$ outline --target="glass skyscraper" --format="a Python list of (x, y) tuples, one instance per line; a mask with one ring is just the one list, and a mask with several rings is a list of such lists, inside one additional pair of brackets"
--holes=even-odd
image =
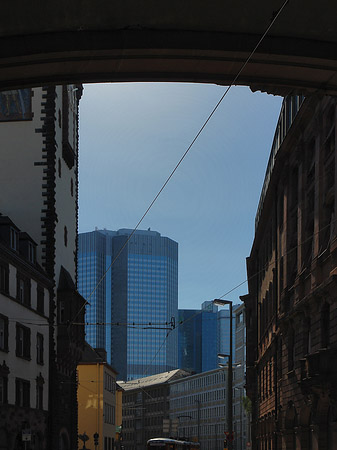
[(127, 243), (132, 230), (122, 229), (117, 231), (99, 230), (89, 233), (79, 234), (78, 271), (78, 290), (86, 299), (110, 265), (114, 261), (104, 280), (91, 297), (86, 312), (86, 323), (101, 322), (109, 325), (86, 325), (87, 341), (94, 347), (103, 347), (107, 349), (109, 363), (118, 371), (120, 379), (129, 380), (167, 371), (177, 368), (177, 333), (169, 331), (171, 319), (177, 319), (178, 305), (178, 243), (153, 231), (136, 231)]
[[(229, 354), (230, 350), (230, 319), (229, 310), (220, 309), (210, 301), (207, 301), (202, 304), (201, 310), (195, 310), (179, 309), (179, 323), (178, 346), (178, 356), (179, 368), (198, 373), (216, 369), (219, 363), (223, 363), (227, 360), (220, 360), (217, 355), (220, 353), (225, 354)], [(232, 335), (233, 339), (233, 364), (235, 361), (235, 311), (239, 306), (234, 304), (232, 321), (233, 327)]]
[(178, 343), (178, 352), (179, 368), (196, 373), (202, 373), (217, 368), (217, 355), (218, 351), (217, 344), (217, 314), (207, 310), (197, 310), (179, 309), (179, 323), (183, 324), (179, 326)]

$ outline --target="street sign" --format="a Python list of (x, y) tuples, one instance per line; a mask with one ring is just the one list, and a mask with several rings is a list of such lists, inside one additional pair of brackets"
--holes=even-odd
[(22, 441), (27, 442), (27, 441), (31, 441), (31, 430), (29, 429), (26, 429), (22, 430)]

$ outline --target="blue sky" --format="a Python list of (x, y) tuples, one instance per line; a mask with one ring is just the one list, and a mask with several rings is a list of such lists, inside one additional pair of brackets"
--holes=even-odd
[[(199, 308), (203, 301), (220, 297), (246, 279), (245, 259), (249, 255), (254, 236), (254, 220), (282, 98), (253, 92), (244, 87), (234, 87), (229, 92), (211, 120), (139, 228), (151, 228), (179, 243), (179, 308)], [(79, 232), (92, 231), (95, 227), (115, 230), (134, 227), (226, 89), (222, 86), (195, 84), (163, 83), (116, 83), (109, 84), (85, 85), (80, 107), (80, 161)], [(247, 293), (246, 283), (225, 297), (238, 304), (240, 295)]]

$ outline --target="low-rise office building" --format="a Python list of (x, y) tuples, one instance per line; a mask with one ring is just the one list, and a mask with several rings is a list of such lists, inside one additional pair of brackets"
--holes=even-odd
[(182, 379), (170, 381), (170, 405), (171, 435), (174, 437), (184, 438), (193, 441), (200, 442), (201, 450), (222, 450), (224, 445), (224, 440), (226, 428), (226, 399), (227, 367), (221, 368), (199, 374), (189, 376)]
[(180, 369), (176, 369), (171, 371), (127, 382), (117, 382), (124, 389), (123, 396), (123, 445), (126, 450), (145, 450), (147, 439), (158, 437), (168, 437), (170, 434), (169, 420), (170, 416), (170, 382), (187, 376), (189, 373)]

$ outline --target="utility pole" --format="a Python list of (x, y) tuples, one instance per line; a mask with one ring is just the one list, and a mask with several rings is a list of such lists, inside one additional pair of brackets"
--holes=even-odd
[(229, 305), (230, 319), (230, 346), (228, 358), (228, 364), (227, 387), (227, 409), (226, 413), (227, 417), (228, 450), (233, 450), (233, 388), (233, 320), (232, 305), (232, 301), (228, 300), (218, 299), (213, 300), (213, 304), (221, 306)]
[(197, 404), (197, 440), (199, 444), (200, 442), (200, 400), (198, 399), (199, 400), (195, 400)]
[(233, 446), (233, 385), (233, 328), (232, 302), (229, 302), (230, 316), (230, 348), (228, 366), (228, 397), (227, 395), (228, 401), (228, 429), (230, 438), (229, 443), (228, 450), (232, 450)]

